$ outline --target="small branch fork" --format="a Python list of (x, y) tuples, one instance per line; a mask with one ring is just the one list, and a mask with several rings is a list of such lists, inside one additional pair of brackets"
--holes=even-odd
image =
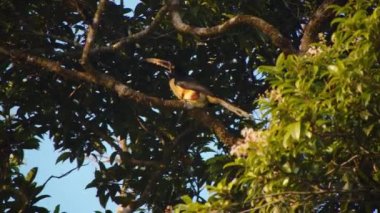
[(150, 34), (156, 29), (157, 29), (161, 21), (164, 17), (168, 10), (168, 7), (165, 5), (161, 7), (161, 8), (157, 13), (154, 19), (150, 25), (146, 28), (136, 33), (129, 35), (130, 36), (120, 38), (120, 39), (111, 45), (110, 46), (106, 46), (95, 48), (91, 51), (91, 53), (95, 53), (112, 52), (119, 50), (123, 47), (128, 44), (137, 42), (144, 38)]

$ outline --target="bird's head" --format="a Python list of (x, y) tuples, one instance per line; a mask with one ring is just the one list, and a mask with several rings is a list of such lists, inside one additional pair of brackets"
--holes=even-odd
[(175, 71), (175, 65), (169, 61), (164, 60), (156, 58), (147, 58), (143, 60), (149, 63), (154, 64), (161, 67), (165, 68), (168, 72), (169, 76), (174, 75)]

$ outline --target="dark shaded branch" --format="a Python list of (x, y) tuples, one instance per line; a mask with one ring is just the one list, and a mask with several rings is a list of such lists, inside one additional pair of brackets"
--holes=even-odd
[(105, 88), (115, 92), (120, 98), (128, 99), (140, 104), (148, 106), (153, 106), (169, 108), (183, 108), (186, 106), (183, 102), (176, 100), (165, 100), (155, 97), (146, 95), (140, 92), (134, 90), (130, 88), (126, 85), (109, 75), (97, 71), (91, 72), (81, 72), (77, 70), (73, 69), (66, 69), (59, 63), (55, 61), (40, 57), (29, 54), (27, 54), (17, 51), (9, 51), (1, 47), (0, 48), (0, 53), (2, 53), (11, 56), (13, 60), (20, 61), (24, 61), (31, 64), (39, 66), (49, 71), (59, 75), (67, 79), (77, 81), (83, 81), (101, 86)]
[(178, 11), (179, 7), (179, 0), (170, 0), (169, 3), (172, 20), (172, 23), (176, 30), (183, 33), (195, 35), (201, 37), (209, 37), (222, 34), (223, 33), (238, 25), (247, 25), (260, 31), (270, 38), (273, 44), (287, 54), (295, 53), (296, 52), (292, 45), (290, 41), (282, 35), (278, 29), (264, 20), (260, 18), (254, 16), (244, 15), (238, 15), (228, 20), (221, 24), (211, 27), (194, 27), (184, 23)]
[(123, 153), (127, 153), (128, 152), (127, 141), (126, 143), (126, 138), (123, 137), (123, 138), (119, 136), (118, 141), (120, 151), (125, 152)]
[(87, 34), (86, 42), (84, 47), (83, 50), (80, 62), (87, 70), (88, 62), (88, 57), (90, 50), (92, 47), (95, 37), (99, 24), (101, 15), (103, 12), (105, 8), (107, 1), (108, 0), (100, 0), (99, 4), (98, 5), (97, 10), (95, 13), (92, 24), (90, 25), (89, 26)]
[(310, 44), (313, 43), (318, 42), (318, 33), (321, 32), (322, 28), (327, 24), (334, 18), (335, 14), (333, 10), (328, 6), (335, 4), (341, 5), (346, 4), (347, 0), (325, 0), (317, 9), (314, 13), (310, 19), (309, 23), (305, 26), (304, 33), (301, 40), (300, 48), (300, 52), (302, 53), (306, 52), (309, 48)]
[[(24, 61), (41, 67), (49, 71), (57, 74), (67, 79), (78, 81), (84, 81), (95, 84), (99, 86), (102, 86), (116, 93), (121, 98), (128, 99), (140, 104), (148, 106), (154, 106), (168, 108), (180, 108), (184, 110), (185, 106), (184, 102), (176, 100), (164, 100), (159, 98), (146, 95), (130, 88), (126, 85), (112, 77), (106, 74), (95, 71), (89, 72), (82, 72), (72, 69), (71, 70), (63, 68), (61, 64), (55, 61), (40, 57), (15, 51), (9, 51), (1, 47), (0, 48), (0, 53), (2, 53), (11, 56), (13, 60)], [(236, 143), (238, 139), (230, 134), (226, 129), (223, 123), (208, 114), (202, 110), (198, 109), (190, 111), (190, 115), (207, 127), (210, 128), (223, 143), (229, 146)]]
[(227, 146), (231, 146), (239, 142), (239, 140), (243, 140), (242, 139), (231, 134), (226, 128), (224, 124), (220, 121), (210, 116), (206, 111), (197, 109), (192, 109), (194, 110), (189, 111), (189, 114), (207, 128), (208, 128), (213, 131), (216, 136)]
[[(127, 99), (146, 106), (153, 106), (165, 108), (170, 108), (185, 109), (185, 103), (178, 100), (165, 100), (155, 97), (146, 95), (143, 93), (136, 91), (109, 75), (94, 70), (91, 72), (83, 72), (73, 69), (65, 69), (59, 62), (17, 51), (9, 51), (0, 46), (0, 53), (11, 56), (12, 60), (25, 62), (39, 66), (44, 69), (59, 75), (67, 79), (77, 81), (83, 81), (97, 85), (105, 88), (116, 93), (120, 98)], [(225, 127), (222, 122), (213, 117), (203, 110), (199, 109), (189, 111), (190, 115), (205, 126), (211, 129), (224, 144), (230, 146), (237, 143), (238, 139), (230, 134)]]
[(165, 168), (165, 165), (163, 163), (155, 161), (151, 161), (141, 160), (130, 158), (132, 159), (128, 159), (126, 163), (129, 164), (137, 166), (153, 167), (160, 168)]
[(154, 19), (150, 25), (146, 28), (136, 33), (132, 34), (127, 37), (123, 37), (113, 44), (111, 46), (94, 48), (91, 52), (92, 53), (106, 52), (110, 52), (115, 51), (120, 49), (126, 45), (132, 43), (134, 43), (144, 38), (151, 33), (158, 27), (160, 22), (165, 15), (168, 9), (166, 5), (165, 5), (158, 11)]

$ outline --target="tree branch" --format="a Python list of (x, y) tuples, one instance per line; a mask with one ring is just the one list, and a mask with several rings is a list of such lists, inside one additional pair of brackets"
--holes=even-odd
[(216, 136), (226, 145), (231, 146), (239, 142), (242, 138), (237, 137), (233, 135), (228, 131), (223, 123), (219, 120), (215, 119), (209, 115), (206, 111), (197, 109), (192, 109), (194, 110), (189, 111), (189, 114), (198, 121), (204, 126), (209, 129), (213, 131)]
[[(31, 64), (36, 65), (48, 71), (52, 72), (70, 80), (79, 81), (83, 81), (97, 85), (105, 88), (116, 93), (120, 98), (127, 99), (146, 106), (153, 106), (167, 108), (186, 109), (184, 102), (177, 100), (165, 100), (155, 97), (146, 95), (143, 93), (136, 91), (109, 75), (94, 70), (91, 72), (83, 72), (73, 69), (66, 69), (58, 62), (18, 51), (10, 51), (0, 46), (0, 53), (10, 56), (14, 61), (24, 61)], [(212, 130), (216, 135), (225, 145), (230, 146), (238, 142), (239, 138), (233, 136), (228, 132), (223, 123), (210, 115), (202, 109), (190, 110), (190, 115), (205, 126)]]
[(115, 51), (120, 49), (127, 44), (133, 43), (138, 41), (144, 38), (152, 32), (158, 27), (161, 20), (162, 20), (166, 13), (168, 9), (168, 8), (165, 4), (157, 13), (154, 19), (150, 25), (146, 28), (138, 32), (122, 38), (110, 46), (95, 48), (90, 52), (93, 53), (106, 52), (110, 52)]
[(83, 66), (87, 69), (89, 68), (88, 59), (88, 57), (90, 50), (92, 47), (95, 37), (99, 24), (101, 15), (103, 12), (105, 8), (107, 1), (108, 0), (100, 0), (100, 1), (98, 5), (97, 10), (94, 16), (93, 21), (91, 25), (89, 25), (85, 46), (84, 46), (80, 62), (82, 65)]
[(171, 108), (184, 108), (186, 104), (181, 101), (175, 100), (165, 100), (155, 97), (146, 95), (140, 92), (134, 90), (129, 87), (111, 76), (94, 70), (93, 72), (81, 72), (77, 70), (73, 69), (66, 69), (59, 63), (55, 61), (40, 57), (29, 54), (24, 53), (17, 51), (9, 51), (0, 46), (0, 53), (2, 53), (11, 56), (14, 60), (21, 61), (25, 61), (28, 63), (39, 66), (49, 71), (59, 75), (67, 79), (78, 81), (83, 81), (95, 84), (104, 87), (109, 90), (113, 91), (121, 98), (128, 99), (140, 104), (148, 106), (153, 106)]
[[(77, 169), (79, 169), (79, 167), (74, 167), (76, 168), (71, 169), (63, 174), (59, 176), (52, 175), (46, 180), (42, 186), (43, 187), (45, 187), (50, 180), (54, 178), (59, 179), (60, 179), (70, 174)], [(90, 163), (85, 163), (87, 164), (85, 164), (81, 166), (86, 166)]]
[(302, 53), (306, 52), (309, 48), (310, 44), (313, 43), (318, 42), (318, 33), (322, 30), (321, 28), (332, 19), (335, 15), (334, 11), (328, 6), (335, 4), (341, 5), (346, 4), (347, 0), (325, 0), (317, 9), (314, 13), (310, 19), (309, 23), (305, 26), (304, 33), (301, 40), (300, 48), (300, 52)]
[(169, 5), (172, 19), (172, 23), (175, 29), (180, 32), (183, 33), (195, 35), (201, 37), (209, 37), (221, 34), (230, 29), (238, 25), (242, 25), (243, 24), (259, 30), (270, 38), (273, 44), (287, 54), (291, 54), (296, 52), (292, 45), (290, 41), (282, 35), (278, 29), (264, 20), (260, 18), (254, 16), (244, 15), (238, 15), (228, 20), (221, 24), (211, 27), (194, 27), (184, 23), (178, 11), (179, 7), (179, 0), (170, 0)]

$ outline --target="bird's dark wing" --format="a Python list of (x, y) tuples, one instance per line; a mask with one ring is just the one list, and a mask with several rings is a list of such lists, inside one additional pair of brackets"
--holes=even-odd
[(177, 85), (185, 89), (197, 91), (210, 96), (214, 96), (214, 95), (209, 89), (202, 85), (192, 78), (188, 77), (179, 77), (181, 78), (176, 78), (175, 83)]

